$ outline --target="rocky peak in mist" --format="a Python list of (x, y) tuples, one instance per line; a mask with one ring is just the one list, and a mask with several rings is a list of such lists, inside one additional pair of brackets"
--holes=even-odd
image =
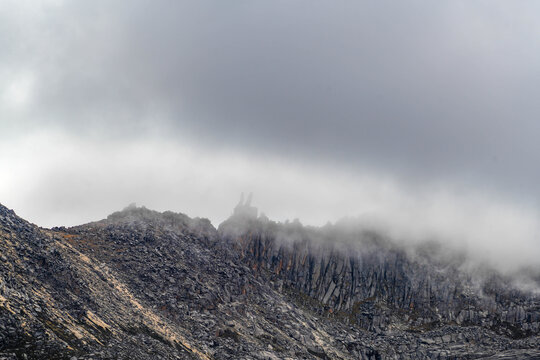
[(339, 313), (366, 330), (379, 332), (394, 328), (408, 329), (437, 328), (444, 324), (479, 325), (512, 337), (525, 337), (538, 332), (538, 315), (538, 298), (536, 289), (540, 288), (537, 272), (528, 279), (528, 288), (516, 277), (502, 274), (495, 268), (471, 266), (466, 253), (453, 250), (436, 241), (426, 241), (409, 244), (391, 239), (349, 221), (318, 227), (303, 226), (299, 223), (279, 223), (236, 214), (219, 226), (221, 237), (230, 243), (252, 267), (268, 273), (274, 281), (282, 281), (285, 286), (299, 296), (307, 296), (320, 304), (312, 309), (322, 315), (326, 312)]
[(253, 219), (257, 218), (258, 213), (258, 209), (251, 205), (252, 199), (253, 194), (251, 192), (248, 196), (246, 201), (244, 203), (244, 194), (242, 193), (239, 203), (235, 206), (233, 214), (234, 217), (241, 218)]
[(101, 224), (113, 225), (117, 224), (152, 225), (192, 228), (203, 227), (207, 227), (210, 231), (213, 227), (208, 219), (204, 218), (191, 218), (184, 214), (170, 211), (160, 212), (148, 209), (144, 206), (138, 207), (134, 204), (131, 204), (121, 211), (115, 212), (108, 216), (106, 219), (96, 223), (97, 224), (103, 223)]

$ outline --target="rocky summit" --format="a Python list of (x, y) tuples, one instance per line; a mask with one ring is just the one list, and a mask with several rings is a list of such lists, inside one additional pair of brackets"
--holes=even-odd
[(239, 204), (231, 217), (216, 229), (208, 220), (171, 212), (160, 213), (141, 207), (131, 206), (100, 221), (69, 228), (44, 229), (29, 223), (0, 204), (0, 359), (334, 359), (540, 359), (540, 297), (535, 289), (540, 283), (538, 276), (531, 272), (527, 287), (516, 284), (513, 278), (490, 269), (470, 268), (466, 254), (450, 251), (437, 242), (422, 242), (408, 246), (371, 230), (344, 223), (317, 228), (303, 226), (299, 222), (277, 223), (258, 213), (249, 201)]

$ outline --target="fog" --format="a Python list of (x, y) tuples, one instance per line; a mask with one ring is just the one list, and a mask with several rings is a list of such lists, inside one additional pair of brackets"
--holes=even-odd
[(470, 252), (504, 270), (535, 262), (540, 256), (539, 224), (540, 172), (537, 162), (540, 130), (538, 98), (540, 79), (540, 4), (532, 1), (414, 1), (408, 2), (240, 1), (225, 4), (219, 1), (91, 1), (4, 1), (0, 6), (0, 202), (41, 226), (73, 225), (103, 218), (133, 202), (158, 210), (171, 210), (211, 219), (215, 226), (228, 217), (241, 192), (254, 192), (256, 205), (273, 220), (299, 219), (305, 224), (320, 225), (348, 217), (405, 241), (434, 238)]
[(281, 221), (299, 219), (303, 224), (320, 226), (347, 217), (367, 229), (373, 229), (398, 241), (415, 244), (428, 240), (440, 241), (454, 249), (465, 250), (477, 259), (503, 270), (514, 270), (525, 265), (536, 266), (540, 253), (539, 236), (540, 224), (537, 210), (487, 192), (483, 190), (447, 183), (409, 184), (395, 181), (392, 177), (369, 169), (352, 172), (340, 167), (306, 162), (296, 163), (280, 157), (266, 157), (228, 150), (209, 152), (188, 142), (161, 136), (142, 140), (94, 142), (60, 133), (37, 133), (1, 143), (0, 150), (2, 154), (1, 169), (11, 169), (0, 178), (0, 196), (2, 203), (15, 209), (19, 215), (42, 226), (74, 225), (101, 219), (133, 202), (160, 211), (170, 210), (210, 219), (215, 226), (230, 216), (242, 192), (247, 190), (255, 192), (254, 204), (272, 220)]

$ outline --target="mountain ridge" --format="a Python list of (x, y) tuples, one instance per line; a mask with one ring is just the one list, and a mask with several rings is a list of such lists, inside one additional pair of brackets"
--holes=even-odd
[(102, 220), (68, 228), (42, 229), (21, 219), (12, 211), (0, 205), (0, 244), (2, 248), (0, 290), (0, 358), (12, 359), (33, 358), (120, 358), (207, 359), (245, 358), (260, 359), (296, 358), (361, 359), (409, 358), (444, 359), (503, 358), (507, 356), (532, 359), (539, 355), (538, 325), (540, 310), (538, 297), (517, 290), (500, 288), (506, 284), (493, 277), (493, 294), (480, 294), (495, 301), (486, 301), (462, 284), (463, 278), (437, 274), (437, 267), (424, 265), (387, 239), (365, 232), (357, 250), (345, 241), (340, 247), (327, 241), (341, 236), (338, 228), (317, 229), (307, 228), (298, 223), (279, 224), (250, 211), (238, 211), (216, 229), (207, 219), (191, 219), (187, 215), (170, 212), (161, 213), (141, 207), (131, 206)]

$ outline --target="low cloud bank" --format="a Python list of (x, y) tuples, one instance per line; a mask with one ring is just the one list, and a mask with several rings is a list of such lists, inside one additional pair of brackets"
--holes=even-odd
[(513, 272), (525, 266), (538, 268), (540, 253), (540, 219), (538, 209), (477, 187), (441, 182), (411, 183), (368, 169), (353, 172), (330, 166), (317, 166), (304, 162), (296, 164), (293, 160), (254, 154), (250, 155), (225, 149), (210, 151), (201, 149), (188, 141), (166, 140), (162, 137), (135, 140), (97, 143), (60, 132), (39, 132), (0, 143), (0, 169), (0, 202), (16, 210), (19, 215), (42, 226), (74, 225), (100, 219), (132, 202), (143, 204), (151, 209), (183, 212), (191, 216), (208, 217), (216, 225), (228, 217), (241, 192), (247, 190), (255, 192), (255, 203), (269, 218), (281, 221), (298, 218), (304, 224), (320, 226), (349, 216), (356, 223), (408, 244), (431, 240), (440, 241), (448, 247), (466, 251), (474, 261), (487, 264), (503, 271)]

